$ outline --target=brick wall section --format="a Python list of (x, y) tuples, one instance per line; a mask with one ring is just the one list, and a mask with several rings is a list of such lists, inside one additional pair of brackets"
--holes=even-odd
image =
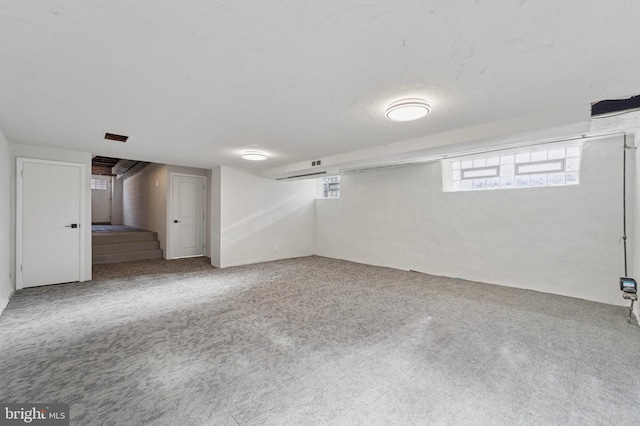
[(124, 181), (123, 188), (123, 223), (126, 225), (151, 231), (157, 232), (162, 249), (165, 250), (166, 235), (167, 201), (167, 165), (151, 164), (140, 172)]

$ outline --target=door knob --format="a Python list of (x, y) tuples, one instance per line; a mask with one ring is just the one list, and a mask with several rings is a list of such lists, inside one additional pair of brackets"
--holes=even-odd
[(178, 220), (174, 220), (174, 223), (179, 223), (182, 222)]
[(79, 227), (79, 225), (74, 223), (74, 224), (64, 226), (68, 228), (72, 228), (74, 229)]

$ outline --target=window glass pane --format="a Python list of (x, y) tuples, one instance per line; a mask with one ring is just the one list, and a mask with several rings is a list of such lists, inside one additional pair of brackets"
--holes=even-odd
[(506, 155), (500, 157), (500, 164), (513, 164), (514, 162), (514, 155)]
[(333, 176), (335, 177), (323, 178), (320, 180), (321, 184), (321, 191), (317, 195), (318, 198), (340, 198), (340, 176)]
[(500, 168), (500, 176), (504, 176), (502, 177), (509, 176), (513, 176), (514, 174), (515, 167), (513, 164), (509, 164), (507, 165), (502, 165)]
[(91, 189), (102, 190), (106, 190), (107, 188), (107, 180), (103, 179), (96, 179), (92, 178), (91, 181)]
[(566, 175), (566, 184), (577, 184), (578, 182), (578, 172), (567, 172)]
[(534, 162), (539, 161), (543, 161), (547, 160), (547, 151), (545, 150), (543, 151), (535, 151), (531, 153), (531, 161)]
[(564, 185), (565, 183), (565, 173), (549, 173), (548, 176), (548, 180), (547, 178), (548, 185)]
[(491, 153), (484, 157), (474, 156), (470, 158), (461, 158), (456, 161), (442, 160), (449, 161), (449, 167), (443, 167), (443, 189), (447, 191), (461, 191), (510, 188), (521, 188), (551, 186), (570, 185), (578, 184), (580, 179), (579, 175), (582, 145), (578, 142), (575, 146), (567, 146), (563, 144), (545, 144), (517, 149), (511, 149), (504, 154), (498, 155)]
[(565, 158), (565, 148), (559, 148), (557, 149), (553, 149), (548, 151), (548, 159), (558, 159)]
[(566, 156), (567, 158), (572, 157), (579, 157), (580, 155), (580, 148), (576, 146), (577, 147), (568, 147), (566, 150)]
[(530, 186), (534, 187), (545, 186), (547, 185), (547, 175), (545, 174), (534, 174), (530, 176)]
[(477, 159), (473, 160), (473, 167), (476, 168), (481, 167), (485, 167), (486, 165), (486, 159)]
[(497, 157), (492, 157), (487, 159), (486, 164), (488, 166), (496, 166), (500, 164), (500, 157), (495, 156)]
[(520, 165), (518, 167), (518, 173), (529, 173), (555, 171), (563, 171), (563, 164), (559, 160), (554, 162), (550, 162), (534, 164)]
[(497, 176), (498, 174), (498, 169), (496, 168), (484, 168), (486, 169), (473, 170), (475, 169), (469, 170), (464, 170), (463, 173), (463, 178), (471, 178), (482, 177)]
[(503, 188), (513, 188), (514, 186), (514, 178), (512, 177), (504, 177), (500, 178), (500, 187)]
[(500, 187), (500, 178), (496, 177), (492, 177), (494, 178), (487, 178), (486, 181), (486, 189), (496, 189)]
[(486, 181), (485, 179), (473, 179), (473, 190), (484, 190)]
[(566, 170), (567, 172), (571, 172), (578, 171), (579, 169), (579, 159), (578, 157), (575, 157), (571, 158), (567, 158), (566, 161)]
[(461, 183), (461, 190), (468, 191), (468, 190), (472, 190), (473, 183), (472, 180), (462, 180)]

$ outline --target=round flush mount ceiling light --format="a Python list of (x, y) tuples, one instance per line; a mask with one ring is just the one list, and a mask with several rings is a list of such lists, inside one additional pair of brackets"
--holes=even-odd
[(405, 99), (394, 102), (386, 109), (385, 114), (386, 118), (393, 121), (410, 121), (418, 119), (428, 115), (431, 111), (431, 107), (422, 99)]
[(266, 154), (264, 152), (255, 150), (246, 150), (248, 151), (244, 151), (241, 157), (242, 158), (246, 160), (255, 161), (259, 161), (266, 160), (267, 158)]

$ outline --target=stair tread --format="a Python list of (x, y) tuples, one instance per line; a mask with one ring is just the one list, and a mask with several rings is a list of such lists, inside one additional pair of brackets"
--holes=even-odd
[(116, 263), (130, 261), (147, 259), (162, 258), (163, 252), (157, 237), (157, 232), (151, 231), (142, 230), (138, 231), (96, 233), (92, 234), (92, 263)]
[(126, 232), (96, 232), (92, 233), (93, 238), (94, 237), (103, 237), (117, 235), (126, 235), (147, 234), (152, 234), (157, 232), (155, 231), (128, 231)]
[(116, 235), (124, 235), (139, 234), (150, 233), (154, 233), (157, 231), (140, 230), (136, 230), (138, 231), (124, 231), (102, 232), (92, 232), (92, 235), (95, 236)]
[(112, 256), (112, 257), (116, 256), (120, 256), (125, 254), (140, 253), (162, 253), (162, 249), (153, 249), (151, 250), (147, 250), (125, 251), (120, 251), (116, 253), (106, 253), (93, 255), (92, 257), (97, 257), (102, 256), (100, 257)]
[(100, 244), (92, 244), (92, 246), (109, 247), (117, 246), (121, 245), (123, 246), (140, 244), (159, 243), (159, 241), (157, 240), (145, 240), (141, 241), (130, 241), (116, 242)]
[(92, 263), (116, 263), (139, 260), (149, 259), (162, 258), (162, 249), (154, 249), (150, 250), (124, 252), (101, 254), (92, 256)]
[(127, 251), (112, 253), (105, 253), (110, 255), (113, 254), (132, 253), (146, 252), (150, 252), (161, 251), (163, 250), (160, 248), (155, 248), (157, 249), (139, 250)]
[(132, 242), (149, 241), (157, 240), (157, 232), (144, 231), (142, 232), (123, 232), (119, 233), (97, 234), (92, 234), (92, 245), (101, 245)]

